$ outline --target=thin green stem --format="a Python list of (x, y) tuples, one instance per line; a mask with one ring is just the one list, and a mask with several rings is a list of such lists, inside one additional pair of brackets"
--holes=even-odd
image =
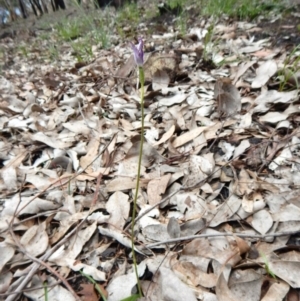
[(43, 283), (44, 291), (45, 301), (48, 301), (48, 292), (47, 281), (44, 281)]
[(132, 221), (131, 234), (132, 256), (133, 258), (134, 268), (136, 276), (138, 288), (138, 293), (140, 297), (142, 297), (142, 293), (141, 286), (138, 273), (136, 256), (134, 246), (134, 234), (135, 220), (137, 208), (137, 200), (139, 191), (140, 181), (140, 177), (142, 158), (143, 149), (144, 137), (144, 72), (143, 67), (139, 67), (139, 78), (141, 85), (141, 130), (140, 147), (139, 151), (138, 168), (137, 173), (136, 188), (133, 203)]
[(93, 278), (83, 272), (79, 270), (80, 274), (88, 279), (90, 282), (94, 284), (95, 288), (101, 296), (103, 301), (107, 301), (107, 300), (99, 285), (97, 283)]

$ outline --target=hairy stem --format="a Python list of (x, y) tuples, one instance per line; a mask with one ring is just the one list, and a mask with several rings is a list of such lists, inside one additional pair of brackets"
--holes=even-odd
[(136, 188), (133, 203), (132, 221), (131, 232), (131, 236), (132, 254), (135, 272), (137, 281), (138, 289), (138, 293), (140, 297), (142, 297), (142, 293), (141, 286), (138, 273), (136, 256), (135, 252), (134, 243), (134, 234), (135, 220), (137, 208), (137, 201), (139, 190), (140, 178), (141, 166), (143, 149), (144, 137), (144, 72), (143, 67), (139, 67), (139, 78), (141, 85), (141, 133), (139, 154), (137, 175), (136, 186)]

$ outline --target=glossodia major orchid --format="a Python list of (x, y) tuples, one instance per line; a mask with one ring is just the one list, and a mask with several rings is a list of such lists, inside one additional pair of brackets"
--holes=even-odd
[(139, 43), (136, 45), (134, 45), (134, 44), (130, 42), (131, 47), (133, 51), (134, 57), (135, 62), (137, 66), (142, 67), (144, 63), (144, 56), (143, 47), (144, 43), (142, 38), (140, 38), (138, 39)]

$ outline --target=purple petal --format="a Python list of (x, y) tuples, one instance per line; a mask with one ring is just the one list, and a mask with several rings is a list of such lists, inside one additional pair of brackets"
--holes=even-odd
[(140, 38), (139, 37), (139, 42), (137, 46), (136, 46), (132, 43), (130, 43), (133, 51), (135, 61), (138, 66), (142, 66), (144, 62), (143, 44), (143, 40)]

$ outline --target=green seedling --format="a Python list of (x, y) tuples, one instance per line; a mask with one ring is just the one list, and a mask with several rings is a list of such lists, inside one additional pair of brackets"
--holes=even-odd
[(117, 24), (126, 22), (128, 24), (129, 21), (132, 27), (134, 24), (138, 24), (140, 18), (140, 14), (136, 3), (126, 3), (125, 5), (120, 11), (117, 16)]
[(204, 61), (208, 61), (210, 59), (209, 56), (210, 51), (209, 46), (212, 42), (213, 35), (214, 25), (210, 25), (207, 30), (208, 30), (204, 38), (204, 44), (203, 57)]
[(71, 21), (60, 23), (56, 26), (56, 28), (59, 38), (60, 38), (65, 41), (75, 40), (76, 39), (80, 37), (83, 33), (80, 28), (79, 23), (75, 20), (76, 21)]
[(19, 48), (20, 53), (21, 52), (24, 57), (28, 58), (29, 56), (29, 54), (27, 46), (24, 45), (20, 45)]
[(88, 275), (81, 271), (79, 271), (81, 275), (88, 279), (92, 284), (94, 284), (96, 290), (100, 295), (101, 296), (103, 301), (107, 301), (107, 300), (100, 287), (94, 279)]
[(273, 271), (270, 269), (268, 260), (267, 259), (264, 253), (260, 253), (260, 255), (263, 259), (264, 263), (264, 267), (268, 275), (269, 275), (273, 278), (276, 279), (276, 277)]
[(233, 18), (244, 19), (249, 19), (251, 20), (259, 16), (268, 14), (271, 11), (275, 10), (280, 12), (284, 10), (285, 8), (280, 1), (273, 1), (270, 3), (265, 3), (261, 1), (256, 0), (252, 1), (244, 0), (211, 0), (203, 1), (203, 0), (199, 2), (199, 8), (201, 8), (201, 14), (208, 16), (219, 17), (224, 14), (228, 16)]
[(300, 69), (300, 57), (299, 55), (300, 45), (297, 45), (291, 52), (284, 62), (284, 66), (283, 67), (279, 72), (278, 79), (279, 77), (280, 83), (279, 90), (281, 91), (286, 90), (286, 86), (287, 87), (289, 82), (292, 81), (296, 86), (298, 90), (299, 86), (299, 80), (297, 77), (296, 73), (299, 73)]
[(59, 51), (56, 45), (51, 43), (52, 44), (50, 44), (48, 49), (49, 53), (51, 59), (56, 60), (59, 58)]
[(176, 26), (179, 30), (180, 34), (185, 35), (187, 32), (187, 25), (188, 17), (186, 13), (182, 12), (178, 18), (177, 18), (176, 22)]

